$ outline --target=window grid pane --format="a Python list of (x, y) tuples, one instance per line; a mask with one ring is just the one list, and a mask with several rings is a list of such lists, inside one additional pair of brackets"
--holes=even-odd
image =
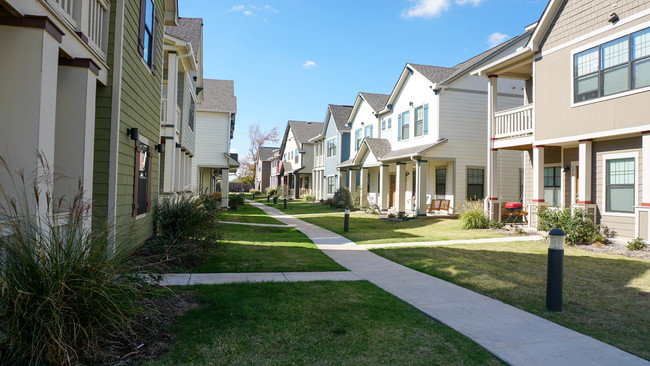
[(633, 63), (632, 78), (633, 88), (638, 88), (650, 86), (650, 58)]
[(592, 73), (598, 71), (598, 46), (593, 48), (574, 55), (575, 59), (574, 63), (575, 65), (575, 71), (574, 69), (575, 76), (580, 76)]
[(632, 35), (632, 41), (633, 47), (632, 54), (632, 58), (635, 59), (643, 57), (650, 55), (650, 28), (643, 30)]
[(602, 46), (602, 68), (608, 68), (628, 61), (629, 57), (628, 38), (627, 36), (607, 43)]
[(607, 160), (607, 184), (634, 184), (634, 158), (625, 159)]
[(619, 67), (612, 69), (604, 71), (603, 76), (603, 95), (608, 95), (624, 91), (629, 89), (628, 82), (628, 65), (624, 65)]

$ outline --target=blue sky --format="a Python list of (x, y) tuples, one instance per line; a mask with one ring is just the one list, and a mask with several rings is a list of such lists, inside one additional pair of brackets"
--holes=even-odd
[(390, 94), (406, 62), (451, 67), (490, 48), (491, 42), (499, 42), (523, 32), (525, 26), (538, 20), (546, 4), (546, 0), (269, 0), (225, 1), (221, 0), (181, 0), (179, 5), (181, 17), (200, 17), (204, 19), (204, 78), (234, 80), (238, 106), (232, 149), (244, 156), (248, 150), (248, 126), (257, 123), (267, 130), (277, 125), (282, 134), (288, 120), (324, 121), (327, 104), (352, 104), (359, 91)]

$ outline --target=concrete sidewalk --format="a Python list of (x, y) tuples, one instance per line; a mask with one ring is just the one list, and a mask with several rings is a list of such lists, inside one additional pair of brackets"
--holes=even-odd
[(165, 274), (160, 284), (164, 286), (180, 286), (195, 285), (218, 284), (225, 284), (247, 282), (292, 282), (315, 281), (358, 281), (362, 279), (348, 271), (333, 271), (329, 272), (278, 272), (256, 273), (208, 273), (192, 274), (188, 273), (184, 274)]
[(512, 365), (532, 366), (539, 365), (555, 366), (564, 365), (650, 365), (649, 362), (614, 347), (501, 302), (395, 263), (377, 255), (335, 233), (285, 214), (275, 208), (249, 201), (247, 201), (280, 221), (297, 228), (309, 237), (323, 252), (348, 269), (356, 276), (372, 283), (412, 305), (433, 318), (469, 337), (499, 358)]
[(380, 244), (360, 244), (361, 247), (365, 249), (385, 248), (396, 247), (407, 247), (430, 246), (448, 245), (457, 244), (469, 244), (492, 243), (514, 242), (529, 241), (539, 241), (543, 240), (543, 237), (539, 235), (534, 235), (530, 236), (524, 236), (510, 237), (494, 238), (472, 239), (465, 239), (451, 240), (437, 241), (415, 242), (390, 243)]

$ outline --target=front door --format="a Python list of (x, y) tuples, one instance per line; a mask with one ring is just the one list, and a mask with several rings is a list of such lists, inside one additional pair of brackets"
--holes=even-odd
[(389, 207), (394, 207), (395, 198), (396, 184), (396, 175), (391, 175), (390, 178), (390, 188), (389, 203)]

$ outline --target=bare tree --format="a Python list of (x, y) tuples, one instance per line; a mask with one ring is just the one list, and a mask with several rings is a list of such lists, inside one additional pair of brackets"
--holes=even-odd
[(259, 156), (260, 147), (261, 147), (269, 143), (277, 143), (279, 140), (279, 131), (277, 127), (274, 127), (267, 131), (262, 130), (258, 124), (250, 125), (248, 134), (249, 138), (249, 154), (242, 158), (240, 158), (240, 166), (237, 172), (238, 178), (243, 182), (254, 182), (255, 176), (255, 166)]

